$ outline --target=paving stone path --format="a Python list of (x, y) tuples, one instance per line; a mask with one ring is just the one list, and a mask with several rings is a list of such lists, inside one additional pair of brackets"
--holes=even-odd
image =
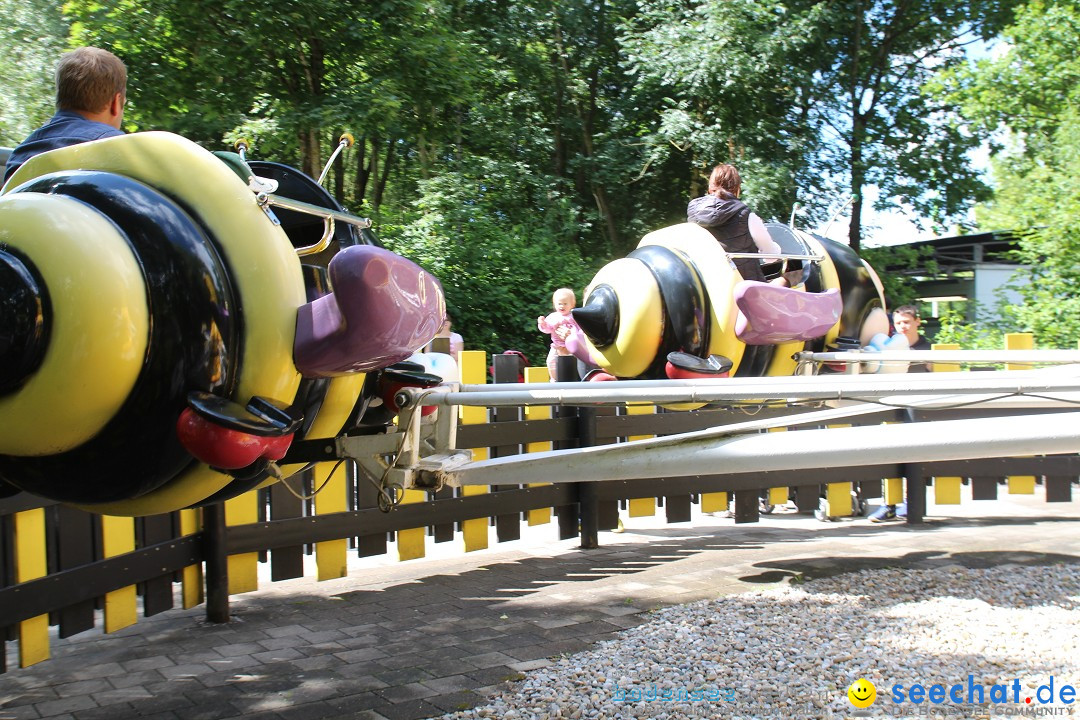
[(95, 630), (54, 642), (52, 660), (20, 670), (10, 642), (7, 673), (0, 676), (0, 719), (115, 720), (150, 717), (159, 720), (303, 720), (323, 718), (406, 720), (431, 717), (480, 703), (491, 688), (642, 621), (643, 613), (660, 606), (766, 587), (798, 574), (812, 577), (870, 567), (924, 567), (949, 564), (983, 567), (1007, 563), (1080, 562), (1080, 504), (1046, 504), (1039, 494), (943, 508), (931, 504), (929, 522), (917, 528), (900, 524), (872, 525), (863, 518), (826, 524), (790, 511), (763, 517), (759, 524), (735, 525), (731, 519), (697, 515), (691, 523), (665, 525), (660, 518), (627, 518), (625, 534), (601, 533), (601, 548), (582, 552), (573, 541), (553, 541), (554, 525), (530, 529), (523, 540), (464, 555), (456, 543), (432, 545), (427, 559), (394, 564), (389, 558), (352, 561), (348, 578), (319, 583), (309, 579), (263, 584), (260, 591), (232, 598), (230, 623), (215, 626), (204, 621), (205, 607), (170, 611), (108, 636)]

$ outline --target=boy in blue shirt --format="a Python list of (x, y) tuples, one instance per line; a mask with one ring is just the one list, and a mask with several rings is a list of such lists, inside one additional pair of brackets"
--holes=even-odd
[(34, 156), (46, 151), (95, 140), (125, 134), (120, 130), (126, 98), (127, 71), (123, 62), (110, 51), (94, 47), (82, 47), (62, 55), (56, 70), (56, 101), (57, 113), (44, 125), (32, 133), (13, 151), (6, 164), (4, 178), (5, 183), (22, 164)]

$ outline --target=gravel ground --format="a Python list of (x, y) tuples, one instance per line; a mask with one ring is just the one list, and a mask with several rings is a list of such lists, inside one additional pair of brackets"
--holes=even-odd
[[(794, 583), (762, 592), (741, 594), (655, 611), (647, 622), (587, 651), (560, 659), (500, 691), (486, 705), (442, 716), (446, 720), (482, 718), (519, 719), (733, 718), (950, 717), (968, 718), (1080, 716), (1080, 704), (1062, 703), (1061, 689), (1071, 685), (1080, 697), (1080, 566), (1063, 564), (1045, 567), (1006, 565), (984, 570), (953, 566), (929, 570), (871, 570)], [(849, 685), (861, 677), (876, 685), (877, 701), (865, 710), (856, 709), (846, 696)], [(929, 689), (939, 683), (947, 694), (954, 684), (960, 701), (931, 702), (933, 695), (914, 705), (907, 696), (915, 683)], [(1048, 703), (1047, 685), (1053, 677), (1053, 701)], [(969, 686), (983, 687), (983, 703)], [(905, 702), (896, 702), (895, 687), (899, 686)]]

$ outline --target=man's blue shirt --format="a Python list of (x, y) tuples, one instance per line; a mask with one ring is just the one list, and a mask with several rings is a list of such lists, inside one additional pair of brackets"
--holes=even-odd
[(4, 178), (5, 183), (19, 166), (34, 156), (47, 151), (86, 142), (125, 134), (121, 131), (106, 124), (86, 119), (77, 112), (62, 110), (56, 113), (47, 123), (32, 133), (13, 151), (6, 164)]

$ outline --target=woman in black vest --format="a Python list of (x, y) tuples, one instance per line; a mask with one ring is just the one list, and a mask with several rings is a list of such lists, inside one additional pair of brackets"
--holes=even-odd
[[(714, 167), (710, 176), (708, 194), (690, 201), (687, 211), (687, 221), (707, 228), (729, 253), (781, 253), (781, 248), (770, 236), (761, 219), (738, 199), (741, 192), (741, 176), (733, 165), (721, 164)], [(735, 258), (734, 262), (744, 280), (766, 281), (757, 258)], [(787, 281), (782, 277), (772, 281), (777, 284), (788, 285)]]

